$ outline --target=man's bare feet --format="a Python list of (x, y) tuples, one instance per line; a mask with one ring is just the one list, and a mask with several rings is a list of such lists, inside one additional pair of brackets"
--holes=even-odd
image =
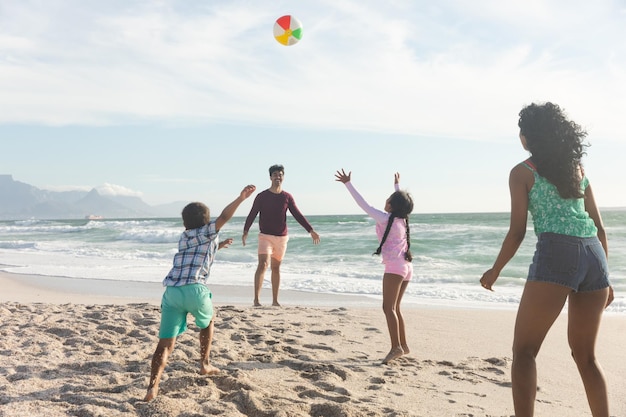
[(383, 359), (382, 363), (385, 364), (402, 356), (404, 353), (403, 349), (399, 346), (396, 347), (391, 349), (387, 356)]
[(214, 375), (219, 373), (220, 369), (215, 367), (210, 364), (203, 364), (201, 365), (200, 374), (203, 375)]
[(402, 345), (403, 354), (406, 355), (410, 353), (410, 350), (408, 346), (406, 345)]
[(272, 306), (276, 307), (280, 307), (281, 305), (276, 301), (274, 301), (272, 305)]
[(253, 305), (254, 307), (258, 307), (262, 306), (259, 301), (254, 301)]

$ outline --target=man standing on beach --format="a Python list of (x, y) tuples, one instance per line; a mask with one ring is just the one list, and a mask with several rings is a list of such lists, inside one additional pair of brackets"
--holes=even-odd
[(280, 165), (274, 165), (269, 168), (271, 187), (259, 193), (256, 197), (245, 223), (242, 238), (243, 247), (245, 246), (249, 230), (257, 215), (259, 214), (258, 265), (255, 274), (255, 283), (254, 306), (261, 306), (259, 298), (266, 270), (271, 265), (271, 278), (273, 302), (272, 306), (281, 306), (278, 302), (278, 294), (280, 283), (280, 266), (287, 249), (288, 235), (286, 217), (287, 209), (303, 228), (310, 233), (314, 244), (320, 243), (320, 237), (297, 207), (293, 196), (282, 189), (282, 184), (284, 177), (284, 167)]

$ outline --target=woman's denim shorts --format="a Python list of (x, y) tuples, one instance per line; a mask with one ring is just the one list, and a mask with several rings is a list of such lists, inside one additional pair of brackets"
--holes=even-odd
[(583, 292), (599, 290), (609, 286), (609, 275), (607, 258), (601, 243), (597, 237), (583, 238), (553, 233), (543, 233), (539, 235), (535, 253), (529, 269), (528, 280), (533, 281), (553, 283), (568, 287), (577, 292)]

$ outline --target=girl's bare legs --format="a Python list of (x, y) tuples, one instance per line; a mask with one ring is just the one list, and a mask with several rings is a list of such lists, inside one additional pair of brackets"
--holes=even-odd
[(155, 398), (158, 394), (160, 381), (169, 356), (173, 350), (176, 339), (174, 338), (159, 339), (158, 344), (153, 356), (151, 366), (151, 374), (148, 389), (143, 401), (149, 401)]
[(400, 305), (401, 305), (402, 298), (408, 285), (409, 281), (403, 281), (400, 290), (398, 298), (396, 304), (396, 314), (398, 319), (399, 331), (399, 338), (402, 349), (405, 355), (411, 352), (409, 348), (406, 337), (405, 326), (403, 316), (401, 313)]
[(576, 363), (584, 385), (591, 412), (594, 417), (609, 417), (608, 397), (606, 384), (602, 370), (595, 357), (595, 345), (602, 314), (605, 308), (609, 292), (608, 288), (592, 292), (574, 293), (569, 296), (568, 321), (568, 338), (573, 357)]
[(212, 339), (214, 331), (214, 321), (212, 320), (207, 328), (201, 329), (199, 333), (200, 347), (201, 360), (200, 375), (212, 375), (220, 372), (218, 368), (214, 367), (210, 362), (210, 351), (212, 343)]
[(569, 294), (572, 290), (566, 287), (554, 284), (532, 281), (527, 281), (525, 285), (519, 306), (515, 325), (513, 347), (513, 359), (511, 376), (514, 407), (516, 417), (529, 417), (533, 416), (537, 388), (536, 357), (547, 333), (559, 315)]
[(383, 309), (386, 319), (391, 342), (391, 350), (383, 360), (383, 364), (402, 356), (404, 352), (401, 346), (400, 329), (400, 321), (397, 312), (397, 307), (401, 298), (401, 292), (403, 284), (403, 277), (396, 274), (385, 273), (383, 277)]

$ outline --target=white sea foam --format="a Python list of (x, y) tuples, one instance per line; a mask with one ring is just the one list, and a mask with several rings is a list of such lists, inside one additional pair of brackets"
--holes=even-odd
[[(124, 220), (76, 221), (38, 221), (0, 222), (0, 269), (8, 272), (46, 276), (59, 276), (127, 281), (160, 282), (170, 269), (182, 228), (180, 219), (131, 219)], [(494, 292), (485, 291), (477, 283), (481, 275), (493, 262), (508, 226), (508, 216), (504, 214), (460, 215), (424, 215), (411, 218), (415, 275), (405, 294), (405, 302), (454, 306), (500, 307), (513, 308), (517, 305), (534, 248), (534, 240), (531, 232), (515, 257), (503, 271)], [(321, 245), (313, 245), (308, 234), (290, 219), (290, 237), (288, 253), (283, 263), (281, 288), (320, 293), (360, 294), (380, 299), (383, 268), (378, 257), (371, 255), (377, 245), (372, 220), (358, 216), (316, 216), (309, 219), (323, 238)], [(209, 282), (250, 287), (251, 293), (257, 260), (255, 235), (251, 233), (248, 246), (242, 247), (240, 238), (244, 218), (235, 218), (222, 231), (222, 236), (235, 239), (232, 246), (219, 252)], [(610, 259), (612, 279), (618, 297), (608, 311), (626, 313), (626, 286), (623, 277), (626, 272), (626, 228), (621, 225), (626, 213), (618, 212), (604, 216), (613, 251)]]

